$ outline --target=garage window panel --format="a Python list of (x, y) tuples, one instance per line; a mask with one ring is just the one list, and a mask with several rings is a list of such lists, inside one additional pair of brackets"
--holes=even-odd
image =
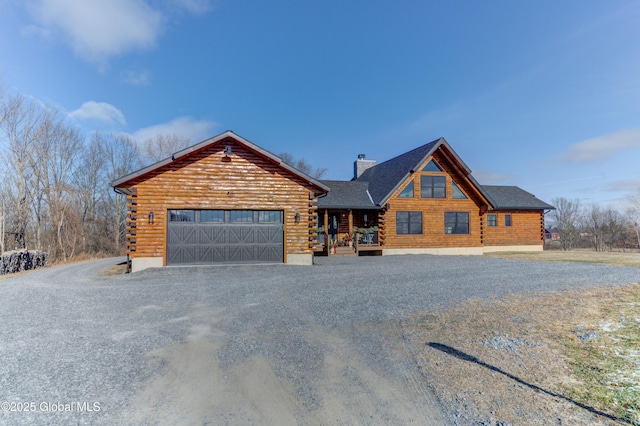
[(234, 223), (250, 223), (254, 222), (253, 211), (249, 210), (233, 210), (229, 212), (229, 222)]
[(169, 210), (169, 220), (172, 222), (195, 222), (195, 210)]
[(259, 211), (258, 214), (258, 222), (261, 223), (282, 223), (282, 212), (280, 211)]
[(200, 213), (200, 222), (207, 223), (222, 223), (225, 219), (224, 210), (202, 210)]

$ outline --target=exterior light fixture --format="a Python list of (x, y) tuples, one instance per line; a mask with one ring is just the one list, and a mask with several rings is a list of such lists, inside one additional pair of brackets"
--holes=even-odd
[(232, 161), (228, 154), (234, 154), (230, 145), (226, 145), (224, 150), (223, 153), (225, 154), (221, 161), (224, 162), (230, 162)]
[(148, 215), (148, 224), (154, 224), (154, 215), (153, 211), (150, 211)]
[(300, 223), (300, 213), (298, 212), (296, 212), (294, 216), (295, 224)]

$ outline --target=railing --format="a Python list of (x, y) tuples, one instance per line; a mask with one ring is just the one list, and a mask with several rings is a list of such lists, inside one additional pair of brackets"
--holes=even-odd
[(379, 245), (378, 237), (378, 233), (379, 232), (375, 231), (371, 233), (361, 234), (356, 234), (356, 237), (354, 241), (354, 251), (357, 253), (361, 251), (376, 251), (381, 249)]
[(356, 240), (358, 245), (361, 246), (378, 246), (378, 233), (379, 232), (375, 231), (374, 232), (365, 234), (356, 234), (357, 236)]

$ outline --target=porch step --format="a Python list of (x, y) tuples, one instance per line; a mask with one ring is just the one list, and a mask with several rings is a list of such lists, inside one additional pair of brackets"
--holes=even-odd
[(343, 257), (350, 256), (357, 256), (357, 255), (354, 251), (353, 247), (337, 247), (337, 248), (334, 254), (333, 248), (332, 251), (331, 249), (330, 256), (339, 256)]

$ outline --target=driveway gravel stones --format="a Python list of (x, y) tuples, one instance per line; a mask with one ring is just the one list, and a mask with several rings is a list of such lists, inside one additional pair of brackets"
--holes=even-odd
[[(0, 424), (263, 424), (267, 423), (296, 424), (338, 423), (431, 424), (453, 423), (447, 407), (441, 407), (404, 349), (399, 321), (418, 311), (440, 311), (467, 299), (497, 297), (511, 294), (616, 285), (640, 281), (640, 269), (576, 263), (535, 263), (480, 257), (426, 256), (400, 256), (349, 258), (317, 258), (314, 266), (262, 265), (156, 268), (129, 275), (102, 277), (99, 272), (123, 259), (110, 259), (45, 269), (0, 281)], [(502, 340), (489, 343), (503, 346)]]

